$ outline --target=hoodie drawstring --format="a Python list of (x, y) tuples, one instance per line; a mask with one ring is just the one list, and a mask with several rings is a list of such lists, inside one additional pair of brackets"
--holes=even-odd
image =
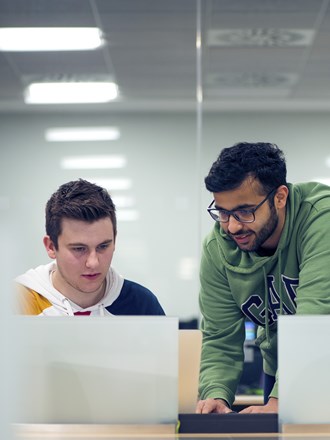
[[(263, 268), (264, 279), (265, 291), (265, 330), (267, 342), (270, 343), (269, 328), (269, 311), (268, 307), (269, 303), (269, 296), (268, 298), (269, 292), (267, 279), (267, 275), (264, 266)], [(280, 315), (284, 314), (283, 313), (283, 307), (282, 288), (281, 267), (281, 252), (279, 252), (278, 259), (278, 291), (280, 299)]]
[(279, 252), (278, 261), (278, 269), (279, 267), (278, 281), (279, 285), (278, 286), (278, 290), (280, 298), (280, 315), (283, 315), (283, 306), (282, 289), (282, 284), (281, 263), (281, 252)]
[(74, 313), (71, 305), (69, 300), (66, 298), (65, 297), (62, 301), (63, 305), (66, 310), (68, 315), (70, 316), (74, 316)]
[(268, 287), (267, 276), (264, 266), (263, 269), (264, 280), (265, 296), (265, 326), (266, 338), (268, 343), (270, 342), (269, 333), (269, 317), (268, 302), (269, 304), (268, 297)]
[(103, 317), (105, 316), (104, 308), (104, 304), (102, 303), (103, 304), (99, 304), (98, 307), (99, 311), (99, 315)]

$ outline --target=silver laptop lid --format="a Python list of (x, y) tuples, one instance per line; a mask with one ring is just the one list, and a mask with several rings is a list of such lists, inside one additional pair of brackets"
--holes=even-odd
[(17, 346), (15, 368), (17, 380), (14, 422), (23, 423), (110, 423), (123, 424), (138, 423), (142, 424), (173, 423), (177, 420), (178, 408), (178, 319), (166, 317), (56, 317), (50, 318), (22, 316), (15, 318), (15, 325), (19, 339)]
[(330, 328), (330, 315), (296, 315), (292, 316), (280, 316), (278, 321), (279, 397), (279, 424), (311, 424), (330, 423), (330, 409), (329, 405), (330, 385), (329, 371), (330, 363), (330, 346), (329, 342)]

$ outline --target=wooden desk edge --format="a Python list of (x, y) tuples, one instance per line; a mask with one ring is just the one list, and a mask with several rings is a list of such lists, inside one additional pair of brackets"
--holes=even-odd
[(283, 424), (282, 427), (282, 433), (287, 434), (322, 434), (320, 433), (329, 434), (330, 432), (330, 424)]
[(175, 434), (176, 430), (176, 424), (167, 424), (148, 425), (138, 424), (119, 425), (113, 424), (33, 424), (13, 424), (12, 426), (14, 435), (18, 438), (21, 436), (32, 438), (35, 436), (46, 435), (73, 435), (77, 436), (81, 434), (94, 436), (119, 434), (132, 435), (146, 435)]

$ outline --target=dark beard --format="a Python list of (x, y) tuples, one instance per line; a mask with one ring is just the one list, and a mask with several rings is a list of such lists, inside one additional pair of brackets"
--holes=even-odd
[[(269, 238), (273, 234), (276, 229), (278, 225), (279, 219), (273, 204), (270, 208), (270, 213), (268, 221), (262, 229), (258, 233), (258, 235), (255, 234), (255, 240), (250, 249), (242, 248), (237, 244), (238, 247), (244, 252), (257, 252), (261, 255), (267, 255), (267, 252), (263, 252), (262, 246)], [(232, 238), (235, 235), (229, 234)]]
[(253, 246), (249, 251), (252, 252), (258, 252), (261, 248), (262, 250), (262, 245), (267, 241), (274, 232), (276, 229), (278, 225), (278, 216), (277, 214), (274, 206), (271, 206), (269, 221), (264, 227), (264, 228), (260, 230)]

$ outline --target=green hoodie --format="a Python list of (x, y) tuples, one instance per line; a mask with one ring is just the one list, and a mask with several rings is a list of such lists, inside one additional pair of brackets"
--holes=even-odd
[[(289, 194), (286, 210), (285, 224), (275, 253), (271, 256), (260, 256), (255, 252), (242, 252), (232, 239), (223, 232), (218, 222), (204, 241), (200, 272), (201, 287), (200, 296), (200, 307), (203, 318), (201, 326), (203, 333), (203, 341), (200, 380), (200, 398), (222, 398), (232, 405), (243, 367), (244, 358), (245, 318), (247, 317), (258, 325), (258, 336), (256, 342), (260, 347), (263, 359), (263, 369), (268, 374), (277, 376), (277, 318), (279, 314), (330, 314), (330, 187), (317, 183), (312, 182), (299, 184), (288, 184)], [(271, 397), (277, 397), (277, 381), (271, 393)]]

